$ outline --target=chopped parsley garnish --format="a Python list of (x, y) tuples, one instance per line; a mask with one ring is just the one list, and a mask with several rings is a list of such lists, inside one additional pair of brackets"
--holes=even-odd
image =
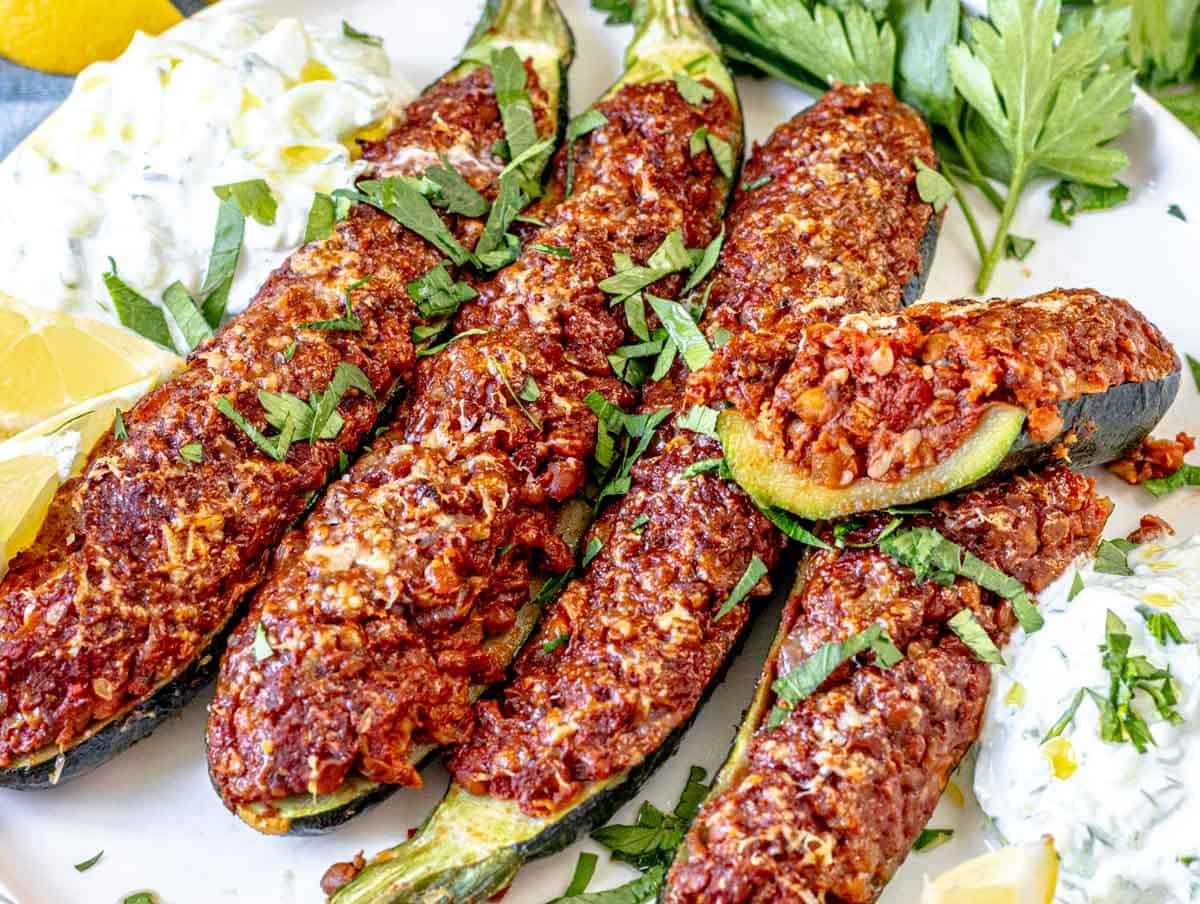
[(603, 541), (598, 537), (592, 537), (585, 548), (581, 561), (581, 564), (586, 567), (595, 557), (603, 547)]
[[(624, 311), (629, 328), (634, 335), (645, 343), (651, 341), (651, 335), (646, 318), (644, 298), (641, 293), (635, 293), (624, 300)], [(625, 347), (624, 357), (632, 358), (650, 354), (655, 354), (661, 350), (661, 340), (652, 348), (646, 346), (639, 348)], [(622, 353), (620, 348), (617, 353)]]
[(144, 891), (130, 894), (123, 899), (122, 904), (157, 904), (157, 899), (153, 893)]
[(353, 312), (351, 293), (372, 279), (373, 274), (369, 274), (353, 282), (344, 289), (344, 300), (345, 312), (343, 316), (339, 318), (301, 323), (299, 328), (317, 330), (344, 331), (362, 331), (362, 320)]
[(222, 201), (232, 200), (236, 204), (243, 215), (251, 217), (264, 226), (274, 225), (277, 211), (277, 204), (266, 181), (260, 178), (240, 182), (214, 186), (212, 191)]
[(553, 600), (574, 575), (574, 568), (568, 568), (567, 570), (545, 581), (531, 598), (531, 602), (536, 605), (542, 605)]
[(163, 305), (170, 313), (186, 343), (188, 352), (213, 336), (213, 329), (204, 318), (202, 310), (181, 282), (175, 280), (163, 292)]
[[(631, 470), (649, 446), (656, 428), (672, 411), (665, 407), (649, 413), (627, 414), (607, 400), (594, 389), (584, 399), (585, 404), (597, 416), (597, 437), (594, 455), (598, 469), (596, 478), (601, 487), (594, 504), (597, 508), (606, 497), (623, 495), (629, 490), (631, 483)], [(624, 433), (620, 463), (617, 464), (617, 439)]]
[(116, 262), (110, 257), (110, 271), (103, 274), (103, 281), (112, 301), (114, 309), (121, 324), (142, 336), (171, 351), (176, 351), (164, 312), (130, 287), (118, 276)]
[(1200, 361), (1190, 355), (1185, 353), (1185, 358), (1193, 378), (1194, 383), (1198, 391), (1200, 391)]
[(104, 853), (104, 849), (98, 852), (98, 853), (84, 861), (74, 864), (74, 869), (78, 872), (85, 872), (96, 864), (102, 857)]
[(189, 443), (179, 447), (178, 453), (182, 459), (191, 463), (198, 463), (202, 462), (204, 457), (202, 444), (197, 443)]
[(325, 239), (331, 235), (336, 221), (336, 215), (334, 201), (330, 195), (318, 192), (314, 196), (307, 218), (303, 240), (304, 244)]
[(532, 376), (527, 376), (522, 384), (521, 390), (519, 391), (518, 396), (522, 401), (530, 402), (538, 400), (541, 395), (540, 389)]
[(630, 525), (630, 531), (638, 536), (643, 532), (645, 528), (650, 522), (650, 516), (643, 514), (637, 517)]
[(724, 459), (720, 457), (715, 457), (693, 462), (686, 467), (681, 474), (682, 479), (690, 479), (702, 474), (719, 470), (724, 463)]
[(719, 621), (743, 600), (753, 589), (767, 572), (767, 568), (758, 555), (754, 554), (745, 571), (732, 589), (729, 595), (716, 614), (713, 621)]
[(649, 302), (690, 370), (696, 371), (704, 367), (712, 356), (712, 351), (691, 313), (682, 304), (653, 296), (649, 296)]
[(1139, 605), (1136, 609), (1146, 622), (1147, 629), (1160, 645), (1166, 647), (1168, 643), (1181, 644), (1187, 642), (1181, 630), (1171, 615), (1165, 612), (1157, 611), (1147, 606)]
[(768, 175), (764, 175), (752, 181), (742, 183), (741, 188), (743, 192), (749, 192), (754, 191), (766, 185), (772, 181), (772, 176)]
[(562, 897), (568, 898), (583, 894), (586, 890), (594, 874), (598, 858), (593, 852), (582, 852), (579, 856), (571, 879)]
[(853, 658), (867, 651), (873, 652), (878, 667), (889, 669), (904, 657), (894, 645), (886, 630), (878, 624), (874, 624), (842, 641), (827, 642), (790, 671), (773, 682), (772, 689), (780, 700), (772, 709), (766, 724), (767, 730), (773, 730), (784, 722), (789, 712), (818, 689), (838, 667)]
[(591, 7), (596, 11), (608, 14), (604, 24), (629, 24), (633, 18), (634, 0), (591, 0)]
[(1097, 550), (1093, 567), (1096, 572), (1124, 576), (1128, 576), (1134, 574), (1128, 563), (1128, 554), (1135, 548), (1135, 544), (1123, 537), (1111, 540), (1102, 540)]
[(1010, 232), (1006, 239), (1005, 252), (1005, 258), (1024, 261), (1037, 242), (1033, 239), (1016, 235)]
[(520, 241), (516, 236), (508, 232), (508, 228), (523, 208), (528, 204), (529, 198), (519, 185), (515, 177), (502, 176), (499, 181), (499, 190), (475, 249), (479, 264), (486, 270), (497, 270), (513, 262), (520, 255)]
[(120, 408), (116, 408), (114, 413), (113, 434), (114, 438), (118, 441), (123, 441), (127, 439), (127, 432), (123, 417), (123, 413)]
[(711, 271), (716, 264), (725, 239), (725, 230), (723, 224), (720, 232), (705, 248), (699, 262), (696, 264), (682, 290), (685, 295), (694, 289)]
[(490, 204), (453, 166), (442, 153), (438, 155), (442, 166), (429, 166), (425, 172), (423, 177), (437, 187), (432, 203), (445, 209), (449, 213), (472, 217), (480, 217), (488, 211)]
[(1153, 478), (1142, 481), (1140, 485), (1156, 497), (1161, 497), (1187, 486), (1200, 486), (1200, 466), (1185, 464), (1174, 472), (1162, 478)]
[(1042, 627), (1044, 620), (1029, 598), (1023, 585), (1014, 578), (994, 568), (932, 528), (920, 527), (894, 533), (881, 539), (878, 547), (911, 569), (918, 583), (930, 579), (947, 587), (956, 576), (964, 577), (995, 593), (1010, 602), (1023, 629), (1028, 633), (1034, 633)]
[(255, 634), (252, 647), (252, 652), (256, 662), (261, 662), (273, 656), (275, 652), (269, 641), (264, 625), (259, 621), (256, 626)]
[(579, 139), (607, 123), (607, 117), (599, 111), (594, 109), (590, 109), (570, 119), (566, 131), (567, 153), (564, 197), (569, 197), (573, 193), (575, 172), (575, 142)]
[(801, 519), (781, 508), (770, 506), (764, 506), (756, 502), (760, 510), (767, 519), (791, 539), (812, 547), (828, 550), (831, 546), (804, 526)]
[(511, 159), (515, 161), (538, 142), (536, 123), (527, 87), (527, 75), (524, 63), (512, 46), (492, 51), (490, 63), (493, 78), (496, 101), (499, 108)]
[(462, 304), (477, 297), (476, 291), (466, 283), (454, 280), (449, 273), (444, 260), (432, 268), (423, 275), (407, 283), (407, 291), (416, 304), (419, 313), (426, 318), (446, 317), (456, 312)]
[(543, 653), (551, 653), (563, 646), (569, 641), (570, 632), (562, 631), (552, 638), (544, 642), (541, 648)]
[(986, 663), (1002, 665), (1006, 663), (1001, 653), (971, 610), (964, 608), (955, 614), (947, 623), (950, 628), (975, 655), (979, 659)]
[(294, 339), (284, 348), (283, 354), (285, 361), (292, 361), (299, 344), (298, 340)]
[(694, 131), (689, 141), (689, 155), (694, 157), (701, 153), (707, 147), (714, 159), (721, 174), (729, 179), (733, 178), (735, 161), (733, 149), (729, 142), (713, 134), (706, 127), (702, 126)]
[[(416, 357), (426, 357), (440, 352), (453, 343), (463, 338), (471, 336), (487, 334), (488, 330), (483, 328), (472, 328), (453, 335), (439, 343), (418, 349), (416, 353)], [(440, 326), (436, 332), (441, 331)]]
[(1105, 642), (1101, 648), (1103, 665), (1111, 677), (1109, 695), (1105, 699), (1093, 691), (1089, 691), (1101, 709), (1101, 737), (1107, 741), (1118, 743), (1128, 740), (1142, 754), (1155, 743), (1148, 725), (1131, 705), (1139, 689), (1150, 697), (1160, 717), (1172, 724), (1180, 724), (1184, 720), (1174, 708), (1178, 701), (1174, 680), (1169, 671), (1155, 666), (1144, 656), (1130, 656), (1131, 639), (1126, 624), (1109, 609), (1106, 615)]
[(236, 201), (232, 198), (222, 201), (219, 207), (212, 246), (205, 276), (199, 294), (205, 319), (214, 330), (219, 326), (223, 318), (238, 262), (245, 229), (245, 216)]
[(458, 265), (477, 262), (477, 258), (458, 241), (424, 195), (410, 181), (399, 177), (365, 181), (358, 183), (357, 189), (338, 189), (333, 196), (369, 204), (385, 213), (430, 243)]
[(926, 852), (941, 846), (951, 840), (954, 835), (954, 830), (947, 828), (925, 828), (919, 835), (913, 845), (913, 849), (917, 852)]
[(606, 293), (617, 296), (614, 301), (622, 301), (626, 297), (642, 290), (666, 276), (692, 267), (692, 258), (684, 244), (682, 231), (677, 229), (669, 233), (644, 266), (623, 266), (618, 261), (617, 272), (599, 283), (599, 288)]
[(1049, 191), (1052, 200), (1051, 219), (1068, 226), (1072, 225), (1074, 217), (1083, 212), (1110, 209), (1123, 203), (1128, 199), (1129, 191), (1128, 186), (1118, 181), (1111, 186), (1098, 186), (1062, 179)]
[(1060, 736), (1072, 722), (1083, 700), (1085, 693), (1085, 689), (1080, 689), (1075, 695), (1067, 708), (1062, 715), (1051, 727), (1039, 743), (1044, 744), (1051, 740)]
[(716, 426), (719, 412), (706, 406), (695, 404), (685, 414), (676, 417), (676, 424), (680, 429), (684, 429), (717, 439)]
[(1171, 204), (1168, 208), (1168, 214), (1173, 217), (1187, 223), (1187, 217), (1180, 206), (1177, 204)]
[(1080, 572), (1076, 571), (1067, 597), (1068, 602), (1074, 600), (1083, 590), (1085, 586)]
[(932, 206), (935, 212), (940, 212), (955, 195), (955, 188), (944, 175), (937, 170), (930, 167), (920, 158), (914, 158), (914, 164), (917, 170), (916, 185), (920, 199)]
[(544, 243), (533, 243), (528, 247), (532, 250), (569, 260), (573, 259), (572, 253), (568, 247), (548, 244)]
[(522, 397), (512, 386), (502, 364), (489, 357), (486, 359), (490, 367), (499, 378), (510, 396), (524, 415), (535, 429), (540, 431), (542, 427), (540, 420), (530, 411)]
[(674, 82), (681, 96), (692, 106), (699, 106), (713, 99), (715, 93), (713, 89), (699, 82), (683, 72), (676, 72), (673, 77)]
[[(692, 765), (684, 788), (676, 805), (671, 813), (664, 812), (649, 802), (643, 802), (634, 825), (608, 825), (594, 831), (591, 837), (610, 851), (613, 860), (631, 864), (646, 874), (643, 879), (657, 874), (660, 880), (710, 789), (705, 783), (706, 770)], [(650, 898), (633, 899), (639, 902)]]
[(367, 44), (371, 46), (382, 47), (383, 43), (383, 39), (378, 36), (363, 32), (355, 28), (343, 19), (342, 22), (342, 33), (344, 37)]

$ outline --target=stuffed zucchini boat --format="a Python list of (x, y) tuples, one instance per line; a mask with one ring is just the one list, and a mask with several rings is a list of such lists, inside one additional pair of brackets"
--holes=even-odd
[[(751, 617), (748, 601), (770, 592), (766, 575), (779, 559), (786, 541), (743, 490), (717, 473), (718, 445), (713, 437), (686, 427), (706, 417), (686, 407), (682, 387), (688, 372), (679, 361), (669, 376), (647, 387), (640, 415), (669, 411), (648, 454), (631, 470), (629, 490), (592, 527), (587, 545), (595, 554), (581, 576), (568, 584), (515, 664), (515, 676), (497, 697), (476, 704), (477, 728), (449, 759), (455, 781), (445, 799), (411, 840), (383, 853), (331, 897), (337, 902), (483, 901), (509, 883), (525, 861), (558, 850), (607, 819), (674, 748), (722, 671)], [(914, 158), (935, 164), (931, 140), (923, 122), (884, 86), (840, 87), (777, 131), (750, 159), (726, 224), (727, 236), (711, 281), (708, 310), (700, 325), (714, 345), (722, 329), (731, 333), (713, 360), (753, 329), (776, 335), (829, 312), (803, 302), (808, 297), (844, 297), (847, 310), (896, 308), (922, 263), (922, 243), (935, 214), (916, 193)], [(796, 223), (806, 217), (812, 223), (810, 254), (796, 253)], [(866, 238), (879, 254), (854, 258), (853, 271), (838, 262)], [(348, 870), (339, 864), (328, 876), (340, 881)]]
[[(0, 584), (0, 786), (30, 789), (47, 787), (95, 768), (146, 735), (189, 700), (216, 670), (216, 655), (247, 594), (262, 579), (270, 555), (319, 490), (369, 436), (387, 396), (411, 382), (416, 360), (412, 331), (431, 307), (408, 287), (434, 270), (451, 278), (459, 263), (489, 268), (461, 244), (481, 229), (480, 203), (494, 195), (505, 163), (490, 150), (504, 132), (487, 65), (468, 59), (424, 92), (384, 138), (364, 145), (368, 176), (358, 186), (374, 203), (357, 205), (321, 237), (293, 253), (262, 287), (249, 307), (194, 350), (182, 372), (145, 396), (123, 419), (124, 430), (98, 443), (82, 475), (59, 490), (36, 544), (15, 560)], [(562, 69), (571, 54), (569, 32), (550, 0), (505, 0), (489, 4), (467, 55), (508, 48), (509, 71), (527, 72), (511, 46), (534, 46), (542, 56), (531, 67), (547, 84), (534, 89), (523, 111), (545, 136), (561, 129)], [(448, 156), (478, 162), (454, 176), (436, 168)]]
[[(1093, 481), (1058, 464), (1039, 472), (1012, 474), (980, 489), (941, 501), (897, 530), (892, 517), (879, 514), (820, 531), (830, 548), (813, 551), (801, 568), (755, 694), (728, 757), (670, 869), (661, 900), (667, 903), (835, 900), (855, 904), (874, 902), (923, 829), (956, 765), (980, 733), (991, 677), (988, 664), (1018, 620), (1010, 603), (970, 579), (922, 559), (905, 537), (937, 537), (941, 551), (953, 547), (959, 562), (976, 561), (1012, 582), (1011, 593), (1037, 593), (1097, 546), (1111, 505), (1096, 493)], [(898, 549), (907, 565), (888, 551)]]
[(1180, 361), (1166, 338), (1127, 302), (1089, 290), (1055, 290), (1029, 299), (976, 304), (922, 303), (895, 315), (849, 317), (839, 324), (816, 324), (801, 336), (778, 380), (753, 396), (723, 393), (720, 380), (703, 387), (696, 400), (715, 404), (727, 398), (734, 406), (721, 413), (718, 428), (730, 470), (745, 489), (766, 505), (777, 506), (808, 519), (821, 519), (924, 501), (970, 485), (988, 475), (1065, 459), (1080, 467), (1111, 461), (1137, 445), (1165, 414), (1179, 389)]
[[(616, 282), (637, 278), (664, 303), (680, 292), (699, 252), (717, 237), (741, 148), (740, 112), (730, 77), (682, 4), (655, 1), (642, 10), (623, 76), (592, 109), (572, 121), (570, 146), (558, 159), (549, 199), (536, 210), (543, 224), (528, 236), (523, 254), (462, 309), (449, 327), (454, 340), (419, 365), (413, 387), (391, 426), (329, 491), (304, 524), (286, 542), (224, 657), (207, 733), (210, 777), (228, 807), (261, 832), (300, 834), (327, 831), (398, 788), (420, 786), (419, 762), (435, 748), (465, 740), (474, 723), (472, 703), (485, 686), (501, 681), (550, 590), (534, 593), (540, 576), (564, 573), (574, 565), (573, 551), (555, 528), (565, 505), (581, 492), (598, 432), (589, 397), (628, 403), (631, 391), (614, 376), (607, 357), (633, 335), (601, 286), (614, 277), (614, 259), (629, 258)], [(692, 151), (690, 137), (698, 132), (729, 157)]]

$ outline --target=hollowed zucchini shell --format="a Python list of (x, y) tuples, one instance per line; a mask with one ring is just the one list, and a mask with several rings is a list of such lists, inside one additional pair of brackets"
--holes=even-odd
[(1121, 384), (1101, 393), (1083, 395), (1060, 403), (1057, 408), (1065, 426), (1059, 436), (1047, 442), (1034, 441), (1024, 429), (1025, 411), (1008, 404), (994, 404), (985, 410), (978, 424), (946, 459), (909, 477), (891, 482), (860, 478), (843, 487), (829, 487), (815, 482), (776, 454), (771, 442), (760, 437), (753, 423), (731, 408), (719, 414), (717, 429), (728, 465), (736, 481), (761, 503), (779, 507), (807, 519), (820, 520), (924, 501), (970, 486), (987, 476), (1059, 461), (1062, 439), (1072, 434), (1075, 440), (1065, 447), (1071, 464), (1080, 467), (1102, 464), (1120, 457), (1147, 436), (1168, 410), (1178, 391), (1181, 374), (1177, 371), (1161, 379)]

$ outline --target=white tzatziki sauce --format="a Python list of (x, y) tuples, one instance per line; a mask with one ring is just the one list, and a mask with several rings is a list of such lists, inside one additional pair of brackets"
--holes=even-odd
[[(1004, 653), (1009, 665), (997, 668), (975, 773), (975, 790), (980, 803), (1007, 844), (1031, 842), (1048, 833), (1054, 838), (1061, 862), (1057, 904), (1176, 904), (1200, 901), (1200, 535), (1186, 540), (1144, 544), (1127, 555), (1132, 575), (1097, 574), (1091, 564), (1078, 570), (1083, 589), (1068, 601), (1074, 575), (1070, 573), (1041, 597), (1046, 626), (1030, 637), (1019, 632)], [(1128, 657), (1141, 656), (1173, 676), (1179, 725), (1162, 717), (1145, 691), (1137, 690), (1133, 705), (1154, 738), (1143, 754), (1132, 743), (1102, 740), (1099, 705), (1086, 693), (1069, 725), (1054, 739), (1043, 741), (1084, 687), (1107, 699), (1112, 679), (1102, 660), (1109, 611), (1123, 621), (1131, 641)], [(1170, 615), (1184, 641), (1159, 643), (1147, 620), (1156, 613)]]
[(377, 44), (311, 28), (294, 19), (268, 20), (231, 14), (190, 19), (163, 38), (139, 33), (118, 60), (91, 65), (80, 74), (66, 102), (0, 166), (0, 289), (34, 306), (115, 319), (102, 279), (112, 256), (125, 283), (157, 304), (166, 286), (179, 279), (193, 294), (200, 288), (208, 262), (219, 204), (213, 186), (265, 178), (278, 205), (273, 226), (248, 218), (228, 312), (241, 311), (273, 268), (302, 240), (314, 193), (349, 186), (364, 166), (351, 156), (352, 136), (381, 119), (412, 91), (393, 80), (387, 55)]

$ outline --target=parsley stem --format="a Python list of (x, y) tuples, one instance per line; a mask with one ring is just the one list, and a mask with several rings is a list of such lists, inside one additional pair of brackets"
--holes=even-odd
[(967, 144), (963, 136), (956, 117), (950, 117), (945, 125), (954, 143), (966, 166), (970, 181), (979, 189), (998, 212), (1002, 211), (1005, 201), (980, 169), (973, 152)]
[(949, 167), (942, 167), (941, 172), (954, 189), (955, 199), (968, 225), (980, 260), (984, 259), (987, 253), (987, 247), (977, 220), (959, 186), (949, 172)]
[(1003, 255), (1006, 241), (1018, 204), (1022, 186), (1025, 184), (1027, 167), (1022, 155), (1018, 154), (1013, 163), (1013, 171), (1006, 201), (1001, 212), (1000, 220), (990, 250), (983, 260), (983, 264), (975, 287), (977, 293), (982, 294), (986, 292), (997, 264)]

